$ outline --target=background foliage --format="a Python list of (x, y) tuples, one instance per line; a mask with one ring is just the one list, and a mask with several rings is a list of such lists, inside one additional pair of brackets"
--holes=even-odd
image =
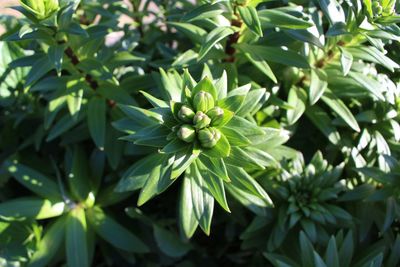
[(5, 29), (0, 44), (0, 266), (219, 266), (400, 266), (400, 182), (399, 143), (400, 79), (399, 72), (400, 8), (395, 0), (265, 0), (180, 1), (160, 0), (103, 1), (81, 0), (21, 0), (19, 5), (13, 8), (22, 15), (18, 18), (0, 13), (0, 23)]

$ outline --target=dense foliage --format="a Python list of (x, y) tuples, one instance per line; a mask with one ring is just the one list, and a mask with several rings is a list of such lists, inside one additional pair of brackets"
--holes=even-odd
[(316, 266), (339, 267), (400, 266), (400, 77), (398, 73), (400, 58), (400, 14), (395, 0), (237, 0), (193, 1), (158, 0), (102, 1), (86, 0), (20, 0), (20, 4), (14, 8), (22, 15), (18, 18), (0, 14), (0, 23), (7, 30), (0, 38), (0, 266), (65, 266), (74, 267), (97, 266)]

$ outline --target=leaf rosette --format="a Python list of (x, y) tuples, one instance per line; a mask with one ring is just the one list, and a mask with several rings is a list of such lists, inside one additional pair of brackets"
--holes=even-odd
[[(262, 168), (275, 162), (272, 156), (258, 147), (269, 139), (282, 135), (280, 130), (261, 127), (244, 117), (250, 117), (253, 111), (257, 109), (269, 98), (265, 89), (251, 89), (250, 84), (228, 91), (225, 73), (219, 80), (215, 81), (204, 76), (197, 84), (187, 70), (181, 78), (178, 74), (168, 74), (161, 70), (162, 93), (167, 100), (160, 99), (146, 93), (142, 93), (154, 107), (147, 109), (124, 105), (119, 106), (128, 117), (114, 123), (115, 127), (130, 134), (122, 138), (137, 145), (157, 148), (155, 152), (136, 162), (123, 176), (116, 190), (121, 192), (130, 191), (141, 188), (138, 205), (141, 205), (162, 192), (184, 173), (185, 178), (181, 200), (181, 205), (191, 205), (190, 209), (181, 207), (181, 229), (186, 237), (191, 237), (198, 224), (208, 234), (210, 230), (210, 223), (215, 199), (226, 211), (230, 211), (225, 197), (225, 187), (242, 203), (249, 206), (258, 206), (264, 208), (272, 204), (267, 194), (245, 170)], [(257, 199), (256, 204), (252, 203), (251, 197)]]

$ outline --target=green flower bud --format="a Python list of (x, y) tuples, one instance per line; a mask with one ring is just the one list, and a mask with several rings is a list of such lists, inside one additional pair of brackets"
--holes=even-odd
[(182, 121), (187, 122), (192, 122), (193, 119), (195, 115), (194, 111), (189, 107), (187, 105), (183, 105), (179, 111), (178, 114), (178, 116)]
[(217, 126), (218, 125), (222, 122), (224, 115), (224, 110), (221, 108), (216, 106), (208, 111), (207, 114), (211, 119), (211, 123), (213, 126)]
[(206, 114), (201, 111), (198, 111), (194, 117), (193, 121), (193, 125), (194, 123), (196, 129), (201, 129), (206, 127), (210, 125), (211, 120)]
[(191, 125), (185, 124), (181, 126), (177, 133), (178, 138), (188, 143), (193, 142), (194, 139), (196, 134), (195, 130)]
[(200, 91), (194, 96), (193, 101), (196, 111), (200, 111), (205, 112), (214, 107), (214, 100), (211, 94), (207, 92), (204, 91)]
[(20, 4), (27, 10), (33, 14), (37, 19), (41, 20), (45, 19), (49, 17), (59, 9), (59, 4), (58, 0), (20, 0)]
[(211, 127), (199, 131), (198, 135), (198, 139), (202, 147), (207, 148), (211, 148), (215, 146), (221, 137), (221, 134), (219, 130), (215, 128)]

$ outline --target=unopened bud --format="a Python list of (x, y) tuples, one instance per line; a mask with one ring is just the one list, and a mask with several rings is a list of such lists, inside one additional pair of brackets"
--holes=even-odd
[(194, 96), (193, 101), (193, 102), (197, 112), (198, 111), (206, 112), (213, 107), (214, 107), (214, 100), (213, 96), (209, 93), (204, 91), (200, 91)]
[(178, 116), (182, 121), (187, 122), (192, 122), (193, 119), (195, 115), (194, 111), (189, 107), (187, 105), (183, 105), (179, 111), (178, 114)]
[(184, 141), (189, 143), (193, 141), (195, 137), (196, 133), (195, 134), (195, 129), (191, 126), (187, 124), (181, 126), (177, 133), (178, 138)]
[(207, 112), (207, 115), (210, 117), (211, 121), (211, 125), (214, 126), (218, 126), (223, 120), (224, 114), (224, 110), (221, 108), (216, 106)]
[(20, 0), (21, 5), (28, 11), (33, 14), (36, 18), (40, 20), (45, 19), (49, 17), (59, 9), (59, 4), (58, 0)]
[(221, 137), (221, 134), (219, 130), (215, 128), (209, 127), (211, 128), (202, 129), (204, 130), (199, 131), (198, 135), (198, 139), (202, 147), (207, 148), (211, 148), (215, 146)]
[(201, 111), (198, 111), (194, 117), (193, 121), (193, 125), (194, 123), (196, 129), (201, 129), (206, 127), (210, 125), (211, 120), (206, 114)]

